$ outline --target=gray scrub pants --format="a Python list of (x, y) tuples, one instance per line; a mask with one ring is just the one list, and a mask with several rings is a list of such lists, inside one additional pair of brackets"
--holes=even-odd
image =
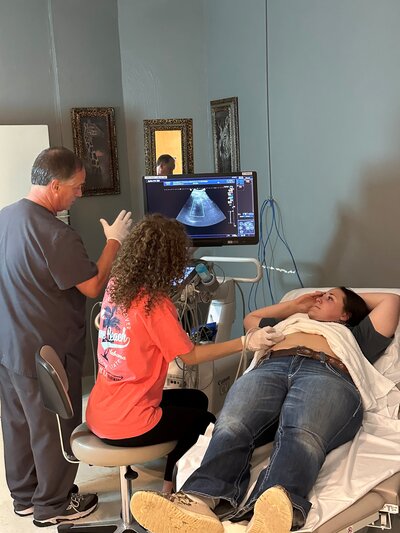
[[(42, 403), (37, 379), (19, 375), (0, 365), (1, 422), (3, 435), (6, 479), (14, 503), (27, 507), (34, 506), (34, 519), (42, 520), (62, 514), (70, 503), (69, 493), (75, 478), (78, 466), (67, 462), (62, 454), (56, 416), (44, 408)], [(70, 396), (76, 399), (74, 407), (75, 415), (72, 420), (62, 420), (63, 431), (67, 441), (73, 429), (80, 423), (82, 405), (81, 381), (80, 377), (74, 380), (70, 379)], [(69, 451), (69, 441), (64, 445)]]

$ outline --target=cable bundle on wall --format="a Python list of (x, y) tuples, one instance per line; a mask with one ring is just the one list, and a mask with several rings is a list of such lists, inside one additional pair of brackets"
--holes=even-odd
[[(296, 275), (301, 287), (304, 287), (293, 255), (284, 234), (281, 212), (278, 204), (273, 196), (272, 185), (272, 179), (270, 119), (269, 73), (269, 51), (268, 28), (268, 0), (266, 0), (266, 112), (267, 138), (268, 173), (269, 183), (269, 195), (267, 199), (263, 201), (260, 211), (260, 240), (258, 250), (258, 258), (264, 269), (265, 276), (262, 281), (263, 299), (263, 305), (267, 305), (269, 299), (271, 303), (275, 303), (275, 299), (273, 278), (275, 273)], [(289, 254), (294, 269), (288, 270), (274, 265), (274, 254), (276, 246), (281, 242)], [(248, 303), (249, 310), (259, 307), (257, 303), (257, 296), (259, 285), (252, 286), (249, 294)], [(265, 291), (265, 282), (265, 278), (268, 291)], [(268, 251), (269, 253), (269, 260), (267, 263)]]

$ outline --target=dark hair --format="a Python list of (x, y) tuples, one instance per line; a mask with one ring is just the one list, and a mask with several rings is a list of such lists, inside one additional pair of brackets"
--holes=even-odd
[(156, 166), (158, 166), (161, 164), (167, 164), (174, 163), (175, 165), (175, 160), (171, 155), (167, 154), (163, 154), (159, 156), (156, 163)]
[(158, 214), (153, 214), (145, 217), (134, 226), (122, 246), (112, 268), (111, 275), (112, 280), (109, 290), (111, 301), (120, 306), (126, 311), (130, 308), (132, 301), (139, 297), (147, 297), (146, 312), (149, 313), (156, 303), (162, 298), (171, 294), (173, 283), (181, 278), (190, 258), (190, 249), (191, 243), (186, 233), (183, 225), (174, 219), (170, 219)]
[(350, 289), (342, 286), (338, 288), (344, 293), (344, 311), (350, 314), (349, 318), (346, 322), (347, 325), (353, 327), (357, 325), (369, 314), (369, 310), (366, 303), (361, 296), (356, 293)]
[(48, 185), (52, 180), (57, 179), (61, 181), (66, 181), (83, 168), (83, 163), (72, 151), (64, 147), (52, 147), (44, 150), (37, 156), (33, 164), (31, 175), (31, 183), (35, 185)]

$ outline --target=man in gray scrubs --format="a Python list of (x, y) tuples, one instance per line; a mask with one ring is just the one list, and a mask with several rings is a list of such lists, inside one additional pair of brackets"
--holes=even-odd
[(44, 344), (52, 345), (58, 353), (67, 371), (75, 418), (64, 422), (67, 435), (81, 422), (82, 391), (81, 387), (82, 367), (85, 351), (85, 297), (97, 297), (108, 279), (112, 263), (131, 225), (131, 213), (122, 210), (112, 225), (100, 219), (107, 242), (96, 264), (89, 259), (78, 233), (56, 217), (57, 212), (69, 209), (75, 200), (82, 196), (82, 188), (85, 182), (85, 170), (81, 161), (68, 149), (60, 147), (46, 149), (38, 155), (33, 165), (31, 177), (32, 186), (28, 196), (0, 211), (0, 256), (2, 260), (0, 275), (0, 371), (1, 417), (4, 445), (7, 484), (14, 502), (14, 512), (21, 516), (34, 515), (34, 524), (41, 527), (51, 525), (63, 520), (75, 520), (87, 515), (97, 507), (96, 494), (81, 495), (73, 485), (78, 465), (68, 463), (61, 454), (56, 417), (42, 406), (35, 368), (35, 352)]

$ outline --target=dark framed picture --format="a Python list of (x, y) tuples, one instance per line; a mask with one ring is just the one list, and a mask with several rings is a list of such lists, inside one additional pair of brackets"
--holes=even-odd
[(193, 173), (194, 169), (193, 164), (193, 122), (191, 118), (181, 118), (173, 119), (146, 119), (143, 121), (144, 129), (145, 171), (147, 175), (156, 175), (156, 162), (159, 156), (166, 153), (175, 159), (175, 174), (189, 173)]
[(235, 97), (218, 100), (214, 100), (210, 102), (211, 110), (211, 121), (215, 172), (219, 172), (223, 173), (240, 170), (239, 124), (238, 115), (238, 98)]
[(120, 190), (115, 122), (114, 108), (110, 107), (101, 108), (97, 107), (89, 107), (85, 108), (73, 108), (71, 111), (74, 151), (83, 161), (86, 169), (86, 181), (82, 196), (119, 194)]

